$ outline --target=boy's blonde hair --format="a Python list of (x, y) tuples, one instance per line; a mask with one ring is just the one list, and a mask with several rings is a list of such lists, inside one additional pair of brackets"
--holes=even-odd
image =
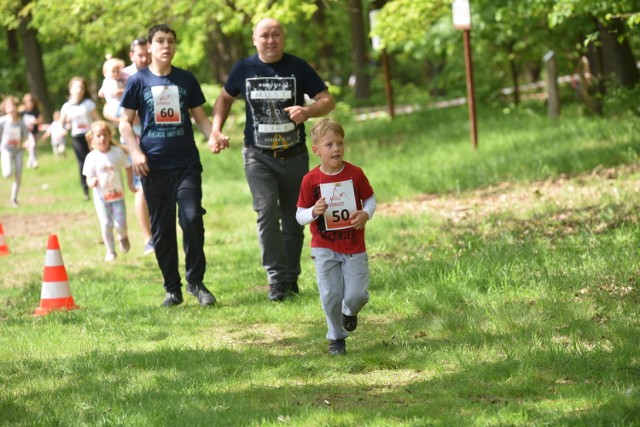
[(94, 149), (92, 141), (94, 132), (99, 129), (105, 129), (109, 136), (108, 138), (111, 146), (120, 147), (119, 143), (115, 141), (114, 136), (114, 130), (110, 124), (103, 120), (98, 120), (93, 122), (92, 122), (90, 126), (90, 130), (86, 134), (86, 138), (89, 145), (91, 149)]
[(324, 136), (328, 132), (330, 131), (344, 138), (345, 136), (345, 132), (341, 124), (334, 120), (326, 118), (318, 122), (311, 130), (312, 143), (316, 144), (320, 137)]

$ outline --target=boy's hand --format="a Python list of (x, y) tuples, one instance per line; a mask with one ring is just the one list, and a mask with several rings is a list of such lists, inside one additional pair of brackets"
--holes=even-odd
[(354, 212), (351, 216), (351, 226), (357, 230), (363, 229), (365, 225), (369, 218), (369, 216), (367, 212), (363, 210), (361, 210)]
[(326, 211), (328, 207), (328, 205), (326, 202), (324, 197), (321, 197), (316, 203), (314, 206), (313, 211), (313, 216), (316, 217), (323, 215)]

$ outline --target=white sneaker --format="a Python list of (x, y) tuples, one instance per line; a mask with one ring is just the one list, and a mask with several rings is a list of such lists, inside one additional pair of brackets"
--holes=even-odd
[(111, 262), (115, 260), (117, 256), (117, 254), (113, 252), (107, 252), (107, 253), (104, 258), (105, 262)]

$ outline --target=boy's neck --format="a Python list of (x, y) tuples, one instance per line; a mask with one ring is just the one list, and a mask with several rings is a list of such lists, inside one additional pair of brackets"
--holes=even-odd
[(156, 61), (152, 61), (150, 65), (148, 67), (150, 71), (154, 74), (158, 76), (165, 76), (171, 73), (172, 69), (172, 66), (170, 62), (166, 63)]
[(322, 164), (319, 167), (320, 171), (325, 174), (328, 175), (335, 175), (341, 172), (344, 168), (345, 167), (344, 162), (340, 162), (340, 163), (337, 167), (333, 167), (328, 165)]

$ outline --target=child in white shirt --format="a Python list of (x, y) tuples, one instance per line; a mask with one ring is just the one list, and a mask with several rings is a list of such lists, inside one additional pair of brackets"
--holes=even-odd
[(94, 205), (100, 222), (103, 239), (106, 249), (105, 261), (109, 262), (116, 259), (115, 245), (113, 231), (114, 227), (118, 235), (121, 252), (126, 253), (130, 248), (127, 226), (124, 193), (124, 187), (121, 172), (124, 167), (126, 171), (128, 188), (134, 192), (132, 167), (129, 158), (113, 139), (113, 131), (106, 121), (96, 121), (91, 124), (90, 130), (87, 134), (87, 139), (93, 150), (87, 155), (82, 172), (86, 177), (87, 185), (93, 189)]

